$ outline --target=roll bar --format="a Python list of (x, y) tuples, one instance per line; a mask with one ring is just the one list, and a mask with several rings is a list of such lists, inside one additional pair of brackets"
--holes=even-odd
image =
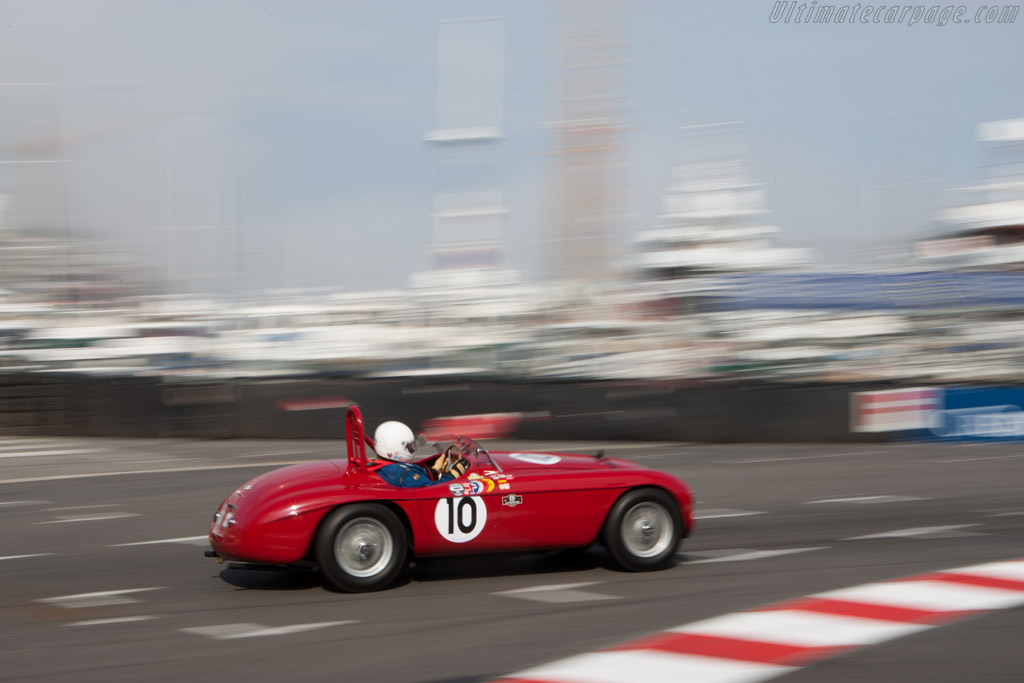
[(360, 409), (355, 405), (349, 405), (346, 414), (346, 436), (349, 465), (359, 472), (367, 472), (366, 449), (367, 444), (372, 450), (374, 447), (374, 441), (366, 435), (364, 424)]

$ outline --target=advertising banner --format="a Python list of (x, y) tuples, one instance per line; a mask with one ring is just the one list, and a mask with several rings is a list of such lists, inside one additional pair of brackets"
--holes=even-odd
[(919, 431), (928, 429), (930, 416), (936, 411), (942, 409), (943, 391), (938, 388), (909, 388), (892, 390), (851, 393), (851, 432), (882, 432)]
[(1024, 440), (1024, 388), (1008, 387), (993, 388), (951, 388), (944, 391), (944, 407), (930, 416), (929, 430), (931, 435), (938, 438), (960, 440)]
[(955, 387), (951, 388), (915, 388), (851, 393), (851, 432), (892, 432), (895, 439), (935, 439), (961, 441), (1024, 440), (1024, 387)]

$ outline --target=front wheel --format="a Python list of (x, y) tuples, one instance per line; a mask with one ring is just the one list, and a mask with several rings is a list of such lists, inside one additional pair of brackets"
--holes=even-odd
[(329, 582), (338, 589), (349, 592), (366, 592), (379, 590), (392, 582), (401, 570), (406, 554), (406, 532), (401, 522), (393, 512), (384, 506), (372, 504), (355, 504), (339, 508), (326, 517), (316, 538), (315, 551), (321, 571)]
[(633, 490), (625, 494), (615, 503), (604, 524), (603, 540), (614, 562), (623, 569), (630, 571), (651, 571), (667, 567), (671, 562), (681, 536), (682, 522), (678, 506), (672, 497), (663, 490), (650, 488)]

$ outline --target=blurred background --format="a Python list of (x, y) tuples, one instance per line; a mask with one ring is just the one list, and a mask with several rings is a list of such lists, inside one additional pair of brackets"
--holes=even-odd
[[(418, 423), (482, 413), (499, 417), (472, 423), (485, 435), (543, 428), (555, 436), (582, 429), (607, 437), (744, 439), (727, 425), (750, 409), (769, 429), (748, 438), (800, 438), (870, 438), (934, 427), (934, 411), (990, 405), (1020, 410), (1015, 397), (951, 400), (962, 388), (1012, 387), (1024, 378), (1024, 91), (1017, 87), (1023, 53), (1017, 5), (967, 5), (961, 24), (941, 15), (915, 22), (791, 21), (788, 3), (650, 1), (212, 2), (0, 0), (0, 431), (7, 433), (280, 436), (335, 434), (342, 408), (352, 402)], [(978, 438), (1022, 438), (1024, 421), (999, 422), (965, 429)], [(884, 390), (909, 391), (864, 414), (849, 416)]]

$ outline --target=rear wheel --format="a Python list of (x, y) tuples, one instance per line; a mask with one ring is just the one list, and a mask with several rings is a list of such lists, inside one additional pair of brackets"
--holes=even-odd
[(651, 571), (667, 567), (671, 562), (681, 536), (682, 526), (681, 516), (677, 504), (669, 494), (660, 489), (646, 488), (627, 492), (615, 503), (604, 524), (603, 540), (614, 562), (623, 569), (630, 571)]
[(350, 592), (366, 592), (379, 590), (392, 582), (401, 570), (405, 558), (407, 541), (405, 529), (396, 515), (384, 506), (372, 504), (355, 504), (339, 508), (326, 517), (318, 533), (315, 544), (316, 555), (321, 571), (330, 583), (339, 589)]

